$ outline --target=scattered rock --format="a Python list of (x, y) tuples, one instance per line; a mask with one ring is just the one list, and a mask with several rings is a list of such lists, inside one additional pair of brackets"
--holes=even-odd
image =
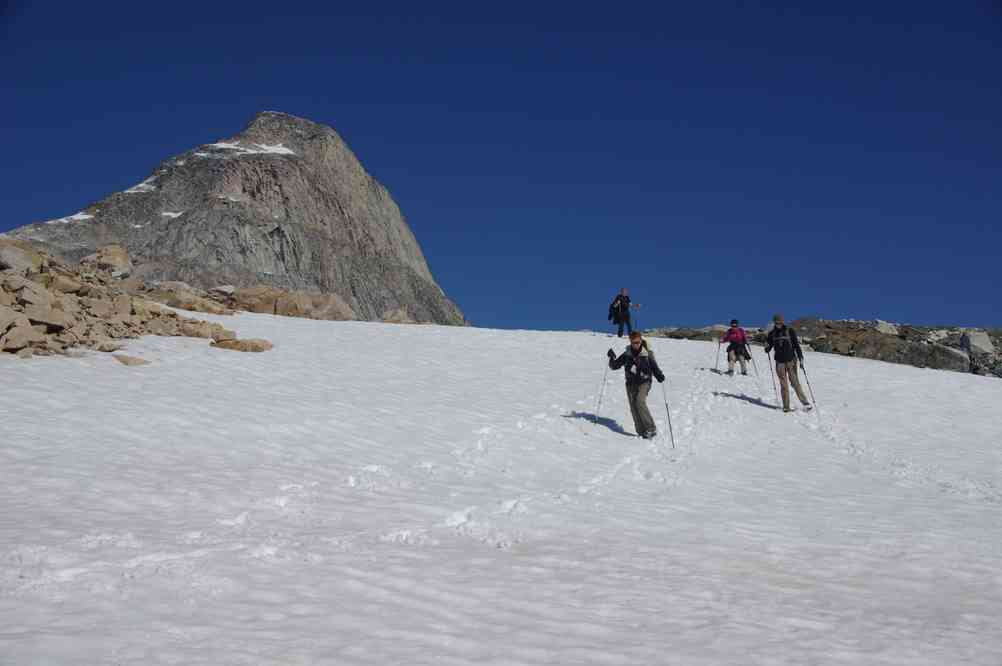
[[(60, 260), (19, 241), (15, 248), (33, 259), (23, 271), (10, 268), (0, 271), (0, 351), (30, 355), (68, 354), (75, 348), (89, 348), (105, 352), (118, 351), (123, 346), (120, 340), (151, 334), (175, 336), (182, 335), (219, 340), (235, 340), (237, 335), (218, 324), (179, 317), (175, 311), (142, 297), (134, 297), (123, 290), (123, 283), (115, 282), (108, 268), (128, 265), (128, 257), (118, 248), (105, 248), (78, 268), (72, 268)], [(188, 285), (180, 283), (166, 287), (172, 293), (183, 292)], [(215, 302), (210, 302), (214, 312), (226, 312), (226, 308)]]
[(98, 342), (92, 347), (95, 351), (109, 353), (118, 351), (124, 348), (124, 343), (110, 339), (106, 339)]
[(120, 354), (114, 354), (112, 357), (122, 364), (128, 366), (137, 366), (149, 364), (149, 361), (141, 358)]
[(256, 339), (232, 340), (228, 340), (214, 341), (210, 346), (222, 349), (245, 352), (263, 352), (272, 349), (273, 345), (269, 341), (261, 339)]
[(876, 320), (874, 325), (877, 331), (884, 334), (896, 336), (899, 335), (899, 330), (897, 326), (881, 320)]

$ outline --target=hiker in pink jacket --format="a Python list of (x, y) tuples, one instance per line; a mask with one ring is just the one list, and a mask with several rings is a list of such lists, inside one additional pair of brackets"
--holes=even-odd
[(742, 375), (748, 375), (746, 361), (751, 358), (748, 349), (747, 337), (745, 331), (738, 326), (738, 320), (732, 319), (730, 323), (730, 327), (720, 339), (720, 344), (728, 341), (727, 355), (729, 367), (727, 375), (733, 375), (735, 363), (739, 361)]

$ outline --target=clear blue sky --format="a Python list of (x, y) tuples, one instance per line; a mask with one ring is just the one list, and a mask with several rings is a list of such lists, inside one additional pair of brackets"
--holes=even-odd
[(772, 313), (1002, 326), (1002, 10), (998, 1), (805, 3), (815, 10), (752, 2), (352, 3), (358, 10), (341, 10), (342, 3), (202, 2), (0, 3), (0, 69), (3, 73), (0, 230), (68, 214), (138, 182), (166, 157), (235, 133), (259, 110), (280, 110), (335, 126), (374, 176), (389, 188), (414, 230), (442, 287), (477, 325), (513, 328), (603, 328), (608, 302), (622, 285), (641, 303), (640, 325), (701, 324), (739, 318), (751, 325), (764, 323)]

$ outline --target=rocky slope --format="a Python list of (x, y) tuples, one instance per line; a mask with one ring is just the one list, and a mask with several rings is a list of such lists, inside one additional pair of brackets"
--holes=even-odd
[[(266, 341), (237, 340), (235, 333), (220, 325), (179, 316), (173, 311), (149, 299), (128, 293), (122, 280), (113, 275), (121, 273), (121, 262), (129, 259), (120, 248), (111, 248), (84, 258), (79, 266), (72, 266), (23, 242), (0, 238), (0, 351), (26, 358), (36, 355), (70, 354), (81, 348), (105, 352), (118, 351), (122, 346), (121, 340), (146, 335), (182, 336), (212, 339), (213, 345), (225, 349), (259, 351), (271, 347)], [(118, 358), (127, 365), (142, 363), (140, 359), (123, 356)]]
[[(942, 369), (1002, 377), (1002, 330), (953, 327), (934, 327), (893, 324), (881, 321), (829, 320), (814, 318), (800, 318), (791, 323), (807, 347), (816, 351), (938, 369)], [(647, 335), (680, 339), (717, 340), (727, 327), (720, 325), (700, 328), (660, 328), (647, 331)], [(766, 331), (762, 329), (746, 329), (751, 341), (761, 344), (765, 341)]]
[(162, 162), (145, 181), (91, 205), (75, 215), (21, 227), (5, 236), (30, 241), (73, 262), (107, 244), (121, 244), (133, 258), (135, 276), (148, 281), (180, 281), (206, 289), (222, 285), (245, 287), (263, 285), (292, 292), (329, 295), (337, 300), (337, 318), (376, 320), (385, 319), (452, 324), (464, 324), (463, 315), (435, 283), (417, 241), (387, 190), (368, 174), (339, 135), (328, 127), (282, 113), (262, 112), (237, 136), (196, 148)]

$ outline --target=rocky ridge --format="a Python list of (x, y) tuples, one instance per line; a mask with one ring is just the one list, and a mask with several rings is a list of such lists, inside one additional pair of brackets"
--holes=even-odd
[[(1002, 377), (1002, 329), (986, 329), (955, 327), (937, 327), (896, 324), (882, 321), (830, 320), (815, 318), (801, 318), (791, 322), (805, 346), (815, 351), (904, 364), (920, 367), (966, 372), (989, 376)], [(655, 337), (716, 341), (727, 328), (724, 324), (700, 328), (684, 328), (670, 327), (647, 330), (646, 334)], [(767, 330), (759, 328), (745, 328), (752, 343), (764, 344)]]
[[(128, 293), (121, 266), (129, 259), (121, 247), (111, 247), (84, 258), (79, 266), (73, 266), (24, 242), (0, 239), (0, 351), (26, 358), (35, 355), (71, 354), (81, 348), (113, 353), (123, 347), (122, 340), (147, 335), (182, 336), (211, 339), (213, 345), (226, 349), (255, 347), (258, 352), (262, 341), (237, 340), (236, 333), (218, 324), (183, 317), (151, 299)], [(124, 364), (134, 364), (137, 360), (122, 356), (118, 359)]]
[(351, 150), (332, 128), (282, 113), (262, 112), (234, 137), (197, 147), (162, 162), (146, 180), (122, 192), (115, 193), (71, 216), (21, 227), (4, 236), (30, 242), (73, 263), (107, 245), (121, 245), (133, 259), (133, 277), (150, 282), (181, 282), (206, 290), (218, 285), (279, 290), (287, 294), (301, 294), (300, 307), (309, 303), (314, 316), (327, 318), (424, 322), (462, 325), (464, 316), (435, 283), (419, 245), (388, 191), (366, 172)]

